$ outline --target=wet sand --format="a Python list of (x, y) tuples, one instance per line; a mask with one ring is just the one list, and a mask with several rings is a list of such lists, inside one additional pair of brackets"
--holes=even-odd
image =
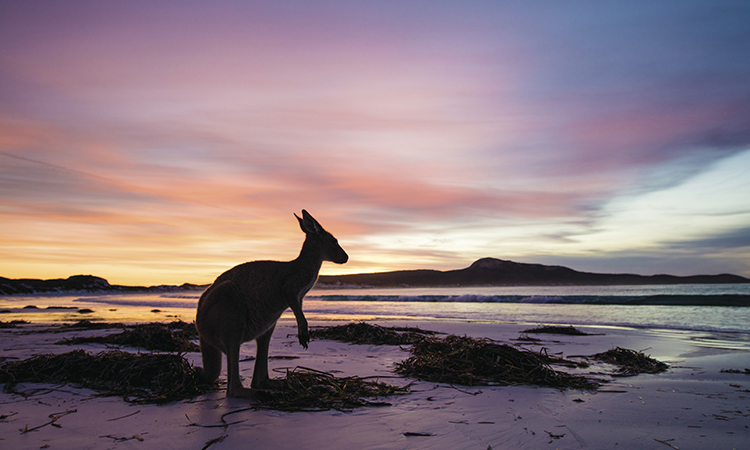
[[(200, 449), (259, 448), (292, 449), (352, 448), (371, 449), (647, 449), (690, 448), (741, 449), (750, 439), (750, 376), (742, 372), (750, 366), (750, 335), (603, 327), (577, 327), (595, 335), (579, 336), (544, 334), (533, 335), (541, 342), (517, 342), (525, 325), (435, 321), (377, 321), (383, 326), (408, 326), (479, 338), (485, 337), (536, 351), (544, 347), (550, 355), (569, 357), (595, 354), (617, 347), (639, 350), (671, 365), (666, 373), (613, 378), (614, 366), (594, 362), (588, 369), (563, 369), (607, 381), (596, 391), (564, 390), (531, 386), (466, 387), (424, 382), (394, 375), (394, 364), (409, 357), (408, 347), (359, 345), (314, 339), (306, 351), (297, 344), (293, 320), (281, 320), (271, 342), (271, 355), (298, 358), (269, 360), (272, 376), (282, 377), (286, 368), (305, 367), (327, 372), (337, 376), (380, 376), (382, 381), (401, 386), (411, 384), (411, 393), (382, 399), (392, 406), (358, 408), (350, 411), (292, 412), (253, 409), (250, 401), (224, 398), (224, 390), (165, 405), (132, 405), (117, 397), (100, 397), (93, 391), (69, 386), (21, 383), (16, 388), (27, 395), (0, 393), (0, 447), (10, 449), (122, 449), (131, 448)], [(95, 353), (108, 349), (104, 344), (88, 344), (72, 347), (53, 344), (64, 338), (112, 333), (119, 330), (78, 331), (62, 333), (28, 333), (48, 326), (35, 324), (0, 330), (0, 357), (10, 361), (42, 353), (63, 353), (79, 347)], [(254, 362), (240, 363), (245, 385), (249, 386)], [(250, 342), (242, 347), (242, 357), (254, 356), (255, 344)], [(200, 366), (199, 353), (187, 353), (188, 360)], [(329, 326), (337, 323), (311, 321), (311, 326)]]

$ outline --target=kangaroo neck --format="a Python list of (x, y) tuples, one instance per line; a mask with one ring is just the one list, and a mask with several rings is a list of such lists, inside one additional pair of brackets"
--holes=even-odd
[(323, 259), (323, 252), (318, 243), (313, 239), (309, 237), (306, 237), (299, 255), (293, 262), (297, 264), (300, 270), (309, 275), (312, 279), (317, 279), (318, 274), (322, 265)]

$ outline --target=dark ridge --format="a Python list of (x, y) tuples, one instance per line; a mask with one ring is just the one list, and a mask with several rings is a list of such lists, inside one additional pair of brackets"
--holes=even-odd
[(75, 275), (65, 279), (51, 279), (47, 280), (35, 279), (11, 279), (0, 277), (0, 295), (29, 294), (50, 294), (81, 293), (116, 292), (160, 292), (195, 291), (205, 289), (209, 285), (198, 285), (186, 283), (179, 286), (164, 285), (156, 286), (133, 286), (111, 285), (106, 279), (90, 275)]
[(444, 271), (432, 270), (414, 270), (377, 273), (328, 276), (319, 276), (318, 287), (356, 286), (367, 287), (436, 287), (538, 285), (641, 285), (664, 284), (709, 284), (750, 283), (750, 279), (730, 274), (685, 276), (663, 275), (646, 276), (633, 274), (614, 274), (581, 272), (566, 267), (535, 264), (520, 263), (492, 258), (483, 258), (464, 269)]
[(0, 294), (4, 295), (21, 294), (47, 293), (69, 291), (89, 291), (108, 290), (113, 288), (105, 279), (89, 275), (76, 275), (65, 279), (52, 279), (48, 280), (30, 279), (9, 279), (0, 277)]

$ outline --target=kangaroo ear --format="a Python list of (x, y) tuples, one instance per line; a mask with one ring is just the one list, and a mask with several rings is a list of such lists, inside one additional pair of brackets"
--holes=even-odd
[(301, 228), (304, 233), (309, 234), (320, 234), (323, 229), (321, 225), (305, 210), (303, 208), (302, 213), (303, 218), (299, 218), (295, 212), (294, 216), (298, 219)]
[(304, 224), (303, 219), (302, 219), (294, 213), (294, 215), (297, 219), (299, 223), (300, 227), (303, 232), (308, 233), (306, 232)]

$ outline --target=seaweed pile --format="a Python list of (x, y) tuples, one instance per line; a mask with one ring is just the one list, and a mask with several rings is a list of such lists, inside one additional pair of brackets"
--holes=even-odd
[(93, 322), (87, 319), (81, 319), (76, 322), (63, 324), (58, 331), (61, 332), (65, 332), (73, 330), (85, 329), (90, 330), (108, 329), (115, 328), (125, 328), (125, 325), (121, 323), (103, 322)]
[(26, 324), (30, 323), (24, 320), (12, 320), (7, 322), (1, 321), (0, 322), (0, 328), (15, 328), (20, 324)]
[(581, 331), (572, 326), (541, 326), (536, 328), (524, 330), (522, 333), (531, 333), (540, 334), (540, 333), (565, 335), (580, 336), (591, 335)]
[(429, 331), (411, 327), (385, 327), (359, 322), (339, 326), (327, 327), (320, 329), (312, 330), (311, 337), (315, 339), (322, 339), (335, 340), (357, 344), (382, 345), (403, 345), (412, 344), (421, 341), (428, 335), (438, 334), (437, 332)]
[(383, 397), (409, 393), (409, 387), (399, 387), (376, 381), (370, 381), (355, 376), (351, 377), (338, 378), (330, 374), (312, 369), (298, 367), (292, 370), (288, 370), (284, 379), (273, 380), (278, 385), (273, 391), (259, 390), (254, 393), (258, 408), (286, 411), (323, 411), (332, 409), (345, 410), (366, 406), (390, 406), (389, 403), (364, 400), (368, 398)]
[(194, 322), (187, 323), (181, 320), (170, 322), (167, 326), (172, 330), (178, 329), (182, 331), (184, 337), (188, 339), (197, 339), (199, 336)]
[(620, 366), (615, 376), (633, 376), (642, 373), (658, 373), (666, 371), (669, 366), (665, 363), (649, 357), (643, 353), (628, 349), (618, 347), (595, 355), (590, 358), (608, 363)]
[(552, 370), (548, 364), (549, 358), (545, 355), (518, 349), (507, 345), (495, 343), (488, 339), (476, 339), (451, 335), (443, 339), (427, 338), (415, 343), (411, 350), (413, 356), (398, 364), (395, 372), (427, 381), (471, 386), (528, 384), (558, 388), (595, 389), (598, 384), (586, 378)]
[(75, 345), (87, 343), (98, 343), (139, 348), (154, 351), (181, 352), (200, 352), (200, 347), (189, 340), (198, 337), (194, 325), (179, 321), (168, 324), (156, 323), (137, 325), (131, 329), (125, 330), (120, 333), (102, 336), (79, 337), (61, 340), (58, 344), (65, 345)]
[(215, 386), (203, 381), (186, 359), (181, 356), (172, 354), (133, 354), (116, 350), (92, 354), (79, 349), (58, 355), (49, 354), (35, 356), (26, 360), (9, 362), (0, 366), (0, 383), (5, 383), (5, 392), (13, 392), (17, 383), (27, 382), (36, 383), (70, 383), (80, 387), (92, 389), (106, 396), (119, 396), (132, 403), (163, 403), (190, 398), (211, 391)]

